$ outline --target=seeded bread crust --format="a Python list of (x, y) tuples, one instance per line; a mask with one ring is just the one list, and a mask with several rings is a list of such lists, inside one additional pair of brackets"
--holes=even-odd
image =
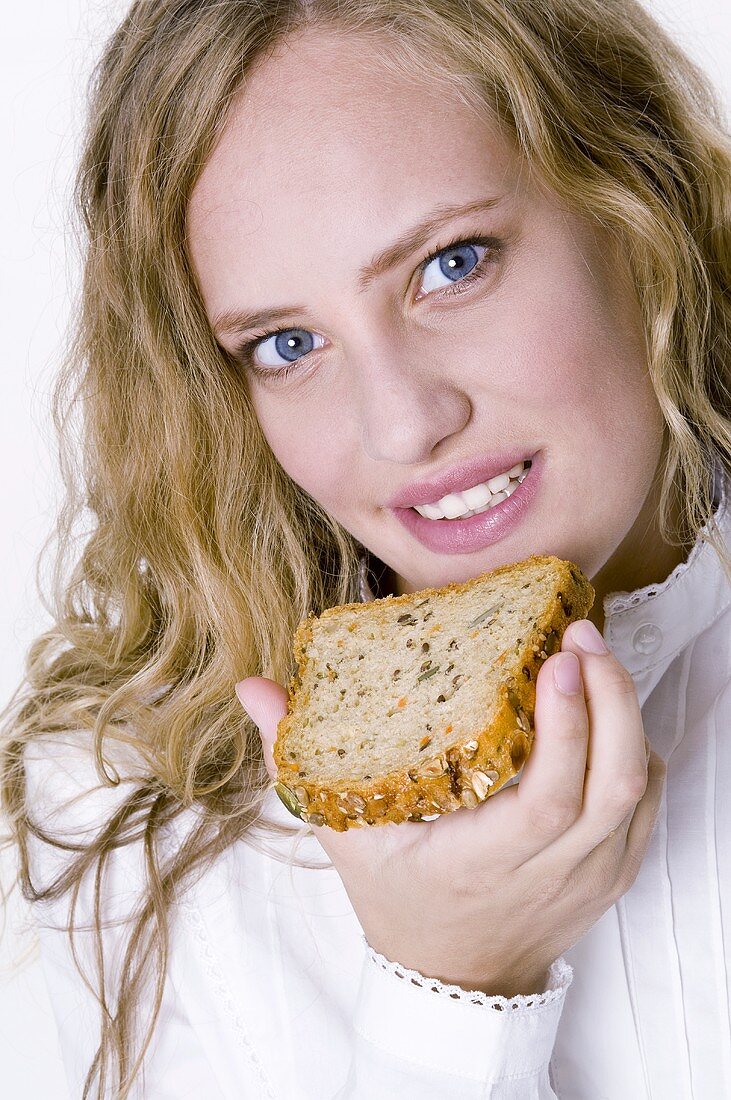
[[(292, 644), (297, 667), (288, 685), (288, 712), (279, 723), (273, 753), (278, 772), (275, 790), (292, 814), (316, 826), (326, 825), (340, 832), (355, 827), (419, 820), (463, 807), (473, 808), (497, 791), (519, 772), (529, 755), (534, 738), (535, 681), (541, 665), (551, 654), (559, 650), (564, 631), (572, 621), (586, 617), (594, 602), (595, 591), (577, 564), (550, 556), (532, 556), (524, 562), (505, 565), (491, 572), (492, 578), (511, 574), (527, 564), (550, 566), (555, 579), (550, 598), (536, 615), (536, 625), (515, 648), (511, 661), (506, 662), (493, 721), (432, 757), (415, 759), (412, 766), (378, 775), (365, 782), (343, 772), (342, 779), (323, 782), (299, 772), (297, 761), (287, 757), (288, 749), (297, 747), (298, 719), (310, 704), (310, 693), (302, 685), (308, 665), (314, 612), (299, 624)], [(340, 616), (347, 611), (382, 622), (384, 606), (402, 606), (408, 611), (427, 596), (469, 592), (477, 579), (462, 583), (451, 583), (443, 587), (326, 609), (319, 620)]]

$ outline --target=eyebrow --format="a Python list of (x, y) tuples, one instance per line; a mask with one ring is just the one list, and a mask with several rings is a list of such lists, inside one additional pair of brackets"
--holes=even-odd
[[(397, 266), (406, 259), (447, 222), (457, 217), (464, 217), (495, 207), (500, 201), (498, 197), (476, 199), (466, 204), (439, 204), (421, 220), (376, 254), (369, 263), (359, 271), (357, 281), (358, 292), (363, 293), (376, 278)], [(294, 305), (249, 312), (234, 309), (223, 311), (214, 318), (213, 327), (217, 335), (235, 335), (285, 320), (294, 314), (307, 314), (307, 307)]]

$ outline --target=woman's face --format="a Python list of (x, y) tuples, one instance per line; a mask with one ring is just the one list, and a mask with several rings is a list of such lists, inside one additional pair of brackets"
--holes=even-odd
[[(309, 33), (290, 41), (256, 68), (194, 190), (189, 212), (189, 249), (205, 305), (219, 344), (242, 360), (242, 375), (267, 440), (286, 473), (396, 573), (398, 592), (459, 581), (531, 554), (550, 554), (576, 561), (592, 579), (602, 570), (621, 588), (652, 515), (650, 493), (662, 447), (663, 419), (649, 378), (639, 308), (619, 247), (540, 188), (505, 138), (461, 103), (446, 82), (401, 81), (355, 38)], [(474, 530), (446, 547), (423, 543), (389, 506), (392, 498), (417, 481), (494, 454), (534, 458), (536, 477), (530, 502), (492, 542), (474, 532), (493, 509), (471, 520)], [(231, 316), (280, 309), (277, 317), (237, 332)], [(453, 213), (421, 234), (413, 229), (441, 209), (462, 206), (473, 212)], [(378, 272), (369, 268), (397, 240), (414, 235)], [(273, 334), (241, 354), (238, 349), (261, 332)], [(459, 245), (424, 264), (430, 254), (457, 240)]]

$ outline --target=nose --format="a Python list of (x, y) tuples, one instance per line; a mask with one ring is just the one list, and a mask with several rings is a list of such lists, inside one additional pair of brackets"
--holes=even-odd
[(426, 461), (440, 442), (463, 429), (470, 419), (472, 407), (468, 396), (434, 357), (427, 357), (416, 348), (406, 349), (402, 343), (397, 347), (381, 340), (375, 347), (372, 343), (353, 365), (355, 375), (359, 380), (360, 414), (364, 452), (374, 461), (408, 465)]

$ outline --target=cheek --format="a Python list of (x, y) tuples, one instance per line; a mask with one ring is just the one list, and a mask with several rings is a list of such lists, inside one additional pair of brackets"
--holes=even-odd
[(652, 403), (652, 388), (647, 376), (645, 346), (638, 304), (631, 296), (617, 301), (603, 290), (601, 281), (592, 278), (588, 270), (567, 264), (539, 276), (532, 287), (528, 287), (520, 305), (514, 302), (508, 318), (508, 343), (513, 352), (511, 373), (528, 406), (543, 409), (561, 408), (563, 418), (570, 420), (579, 410), (588, 421), (605, 420), (610, 410), (625, 407), (628, 402)]
[(548, 443), (551, 473), (544, 486), (544, 516), (565, 517), (568, 500), (584, 502), (578, 512), (572, 513), (572, 531), (577, 545), (585, 545), (587, 554), (599, 531), (616, 540), (629, 528), (647, 490), (647, 482), (638, 477), (638, 470), (650, 475), (656, 464), (662, 437), (662, 415), (647, 370), (645, 344), (639, 308), (633, 295), (614, 295), (576, 266), (568, 263), (555, 277), (536, 280), (521, 309), (511, 310), (507, 347), (512, 352), (511, 385), (519, 394), (526, 424)]
[(340, 436), (331, 410), (324, 416), (321, 402), (314, 402), (295, 397), (270, 395), (252, 384), (249, 388), (252, 405), (264, 436), (274, 456), (290, 478), (325, 506), (344, 497), (347, 491), (347, 471), (354, 466), (347, 456), (347, 445)]

